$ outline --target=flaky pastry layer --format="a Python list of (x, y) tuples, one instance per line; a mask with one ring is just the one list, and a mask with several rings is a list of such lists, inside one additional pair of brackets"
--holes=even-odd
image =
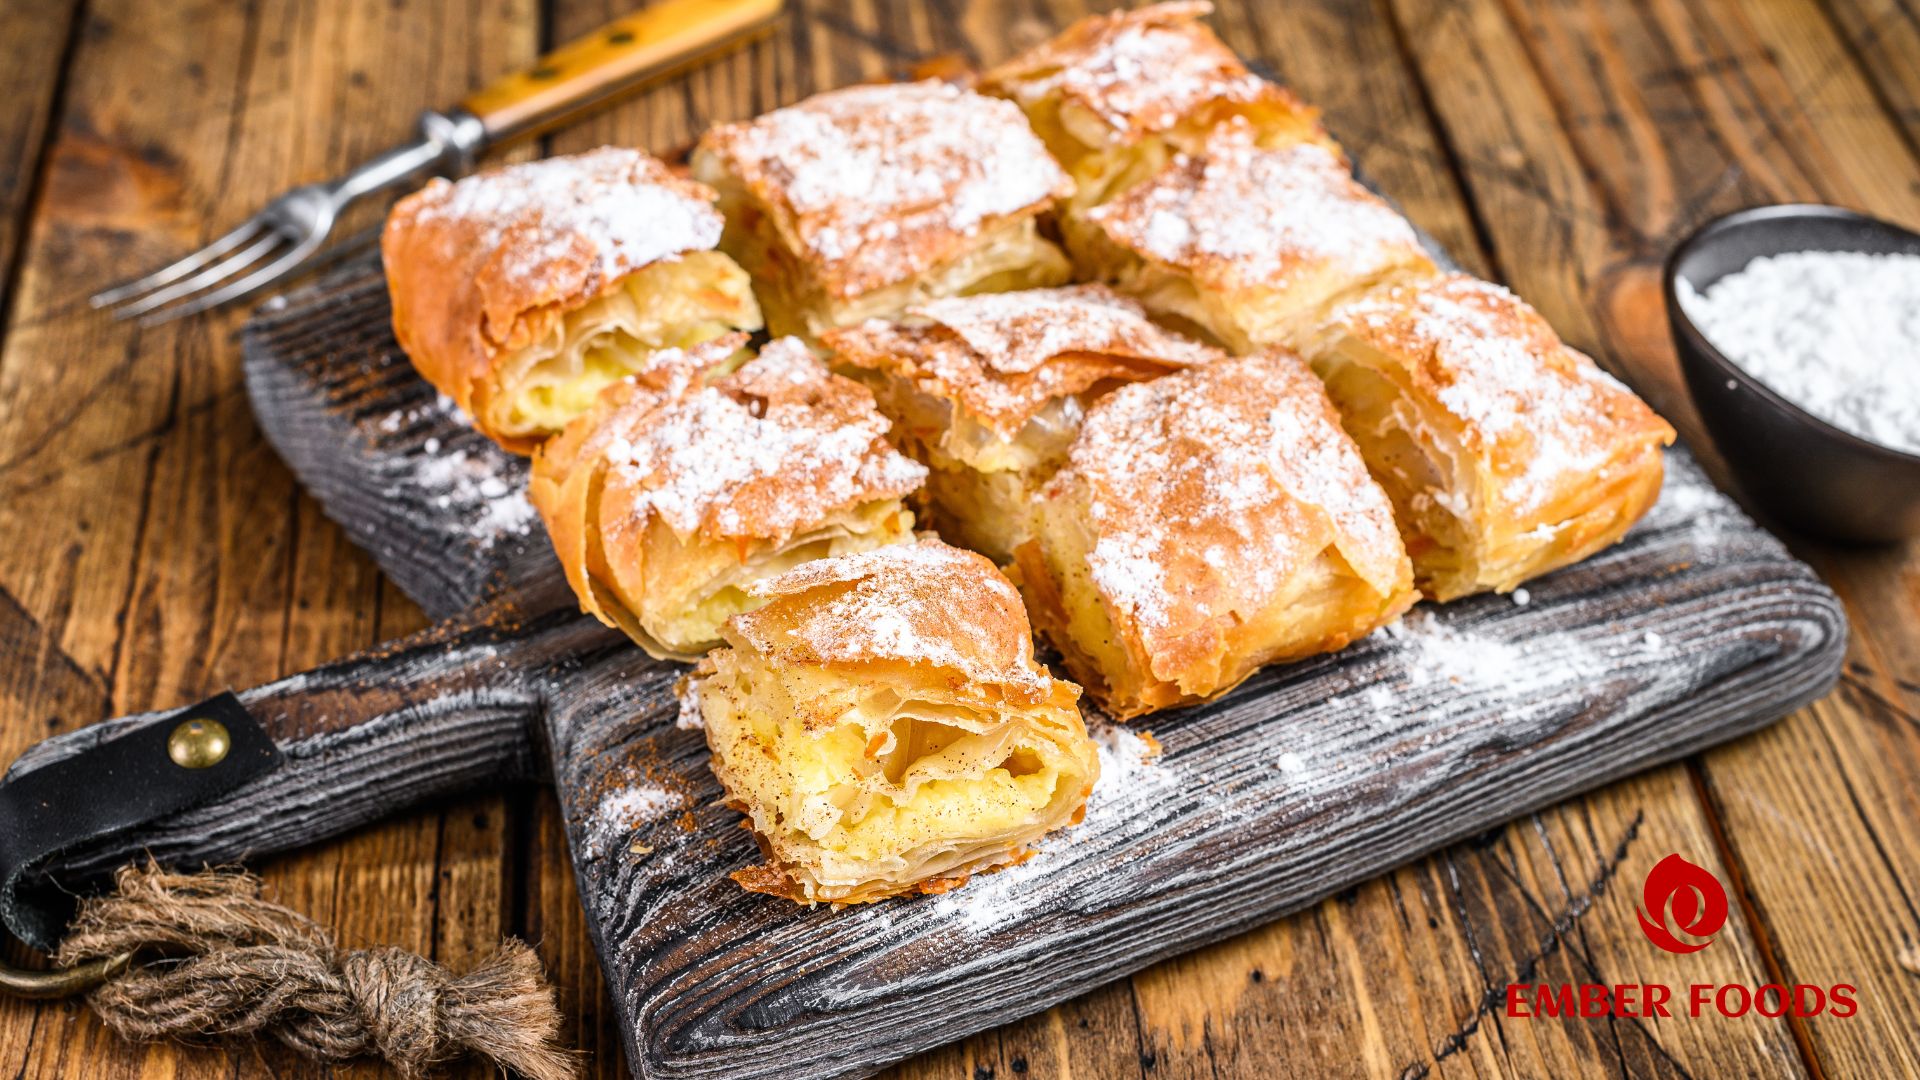
[(895, 439), (932, 470), (927, 491), (941, 532), (1003, 563), (1026, 536), (1027, 502), (1062, 460), (1087, 406), (1116, 387), (1225, 357), (1223, 353), (1152, 324), (1138, 304), (1098, 284), (937, 300), (910, 307), (902, 322), (871, 321), (824, 335), (837, 366), (871, 385), (882, 410), (895, 420)]
[(1204, 2), (1173, 2), (1083, 18), (1053, 38), (986, 72), (977, 89), (1018, 102), (1050, 151), (1067, 169), (1076, 184), (1067, 217), (1109, 200), (1160, 171), (1175, 155), (1199, 152), (1212, 129), (1233, 118), (1247, 123), (1263, 147), (1314, 141), (1337, 153), (1337, 147), (1319, 124), (1318, 112), (1284, 89), (1257, 76), (1200, 20), (1213, 6)]
[(896, 315), (913, 302), (942, 296), (1060, 284), (1071, 273), (1065, 256), (1036, 229), (1034, 220), (1072, 187), (1013, 105), (945, 84), (923, 82), (855, 87), (828, 92), (746, 122), (715, 127), (702, 138), (693, 158), (694, 174), (717, 189), (728, 225), (720, 245), (744, 265), (766, 291), (762, 298), (775, 332), (813, 336), (833, 326)]
[(1098, 772), (1098, 759), (1075, 704), (1078, 688), (1053, 679), (1034, 660), (1026, 615), (1013, 587), (983, 557), (928, 540), (812, 563), (755, 587), (764, 604), (728, 623), (725, 646), (710, 654), (681, 687), (685, 700), (702, 719), (714, 769), (731, 803), (744, 812), (768, 862), (734, 876), (744, 887), (804, 903), (859, 903), (910, 893), (947, 891), (979, 872), (1022, 859), (1040, 836), (1079, 819)]
[(1312, 359), (1374, 475), (1392, 498), (1420, 587), (1429, 596), (1442, 601), (1483, 591), (1505, 592), (1540, 574), (1576, 562), (1617, 541), (1653, 505), (1662, 484), (1662, 447), (1673, 443), (1675, 431), (1634, 394), (1560, 339), (1537, 311), (1505, 289), (1460, 274), (1381, 291), (1344, 307), (1311, 347)]
[(913, 516), (899, 501), (922, 484), (926, 470), (894, 450), (884, 438), (888, 423), (860, 384), (831, 374), (797, 339), (779, 339), (736, 368), (746, 335), (733, 335), (694, 348), (655, 353), (643, 371), (608, 388), (588, 411), (536, 454), (530, 491), (584, 610), (621, 629), (656, 657), (689, 659), (718, 642), (725, 619), (752, 606), (754, 583), (815, 559), (911, 540)]
[(1069, 669), (1111, 714), (1124, 718), (1223, 694), (1264, 664), (1335, 650), (1396, 617), (1416, 600), (1409, 562), (1394, 526), (1389, 499), (1372, 480), (1320, 384), (1298, 357), (1272, 349), (1117, 389), (1090, 410), (1065, 466), (1050, 480), (1036, 505), (1032, 538), (1015, 552), (1019, 577), (1037, 625), (1064, 654)]
[(527, 452), (589, 406), (597, 390), (641, 365), (653, 349), (689, 345), (739, 329), (758, 329), (763, 322), (745, 270), (715, 250), (724, 229), (711, 189), (672, 174), (664, 164), (638, 151), (606, 149), (516, 165), (451, 182), (437, 179), (396, 205), (381, 237), (396, 336), (420, 373), (471, 415), (476, 427), (512, 450)]
[(1400, 276), (1430, 274), (1434, 268), (1411, 226), (1388, 205), (1357, 182), (1337, 155), (1314, 142), (1264, 148), (1250, 126), (1236, 119), (1213, 129), (1201, 153), (1173, 160), (1155, 176), (1083, 215), (1094, 228), (1075, 254), (1082, 274), (1111, 282), (1157, 314), (1197, 328), (1241, 354), (1273, 343), (1297, 348), (1338, 302)]

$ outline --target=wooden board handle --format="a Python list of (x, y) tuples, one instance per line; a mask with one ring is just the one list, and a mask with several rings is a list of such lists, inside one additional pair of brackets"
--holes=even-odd
[(784, 0), (664, 0), (554, 50), (526, 69), (501, 78), (465, 99), (460, 105), (482, 122), (491, 143), (536, 133), (653, 79), (677, 72), (763, 27), (779, 13)]
[[(361, 826), (411, 805), (488, 785), (548, 779), (542, 730), (555, 673), (585, 664), (649, 662), (626, 639), (574, 611), (557, 611), (522, 622), (496, 609), (439, 624), (417, 635), (237, 694), (283, 754), (281, 764), (213, 801), (57, 855), (43, 872), (67, 887), (85, 887), (146, 852), (173, 866), (217, 863), (295, 848)], [(156, 718), (150, 715), (109, 720), (47, 740), (24, 753), (8, 776), (69, 758)]]

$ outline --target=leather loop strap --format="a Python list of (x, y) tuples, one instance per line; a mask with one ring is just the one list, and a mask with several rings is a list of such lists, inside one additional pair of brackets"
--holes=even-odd
[[(52, 858), (101, 838), (134, 829), (221, 796), (278, 766), (282, 757), (270, 737), (231, 692), (164, 716), (121, 736), (0, 782), (0, 923), (27, 944), (46, 951), (55, 947), (72, 913), (75, 890), (98, 883), (60, 880), (47, 869)], [(176, 740), (175, 731), (200, 720)]]

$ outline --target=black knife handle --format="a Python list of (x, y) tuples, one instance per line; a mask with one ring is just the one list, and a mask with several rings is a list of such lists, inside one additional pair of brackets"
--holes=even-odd
[(164, 864), (185, 867), (224, 862), (300, 846), (366, 824), (407, 806), (489, 784), (547, 778), (542, 728), (550, 694), (574, 668), (610, 657), (645, 657), (618, 635), (570, 609), (525, 620), (497, 607), (436, 625), (413, 636), (198, 707), (228, 702), (235, 760), (222, 766), (249, 770), (223, 787), (211, 770), (172, 767), (167, 761), (169, 732), (195, 709), (113, 719), (47, 740), (24, 752), (0, 782), (0, 817), (18, 828), (0, 827), (1, 920), (22, 940), (46, 948), (62, 925), (73, 894), (97, 888), (118, 866), (150, 854)]

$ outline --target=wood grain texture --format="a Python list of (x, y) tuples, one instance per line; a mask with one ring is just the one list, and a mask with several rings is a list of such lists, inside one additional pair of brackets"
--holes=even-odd
[(0, 9), (0, 41), (8, 42), (12, 53), (4, 67), (0, 67), (0, 100), (10, 103), (0, 114), (0, 181), (0, 320), (4, 320), (10, 308), (10, 287), (35, 181), (39, 176), (48, 129), (68, 55), (68, 47), (79, 20), (79, 0), (23, 0)]
[[(1920, 939), (1913, 903), (1915, 759), (1920, 607), (1913, 548), (1861, 553), (1795, 541), (1852, 607), (1851, 666), (1841, 693), (1754, 738), (1572, 801), (1365, 884), (1308, 911), (902, 1065), (894, 1076), (946, 1080), (1023, 1077), (1900, 1075), (1917, 980), (1893, 959)], [(0, 343), (0, 525), (14, 541), (0, 557), (0, 760), (47, 732), (273, 678), (420, 627), (421, 615), (310, 501), (226, 482), (191, 512), (225, 515), (234, 549), (194, 533), (133, 560), (139, 532), (161, 528), (149, 510), (201, 474), (150, 468), (156, 454), (248, 431), (228, 315), (207, 329), (143, 334), (90, 322), (72, 304), (85, 288), (179, 254), (262, 194), (384, 145), (420, 106), (441, 103), (630, 5), (623, 0), (514, 0), (156, 5), (94, 0), (75, 44), (44, 182), (29, 202), (8, 338)], [(1629, 251), (1646, 268), (1670, 240), (1619, 209), (1593, 213), (1595, 187), (1632, 189), (1646, 161), (1684, 161), (1668, 191), (1718, 207), (1856, 188), (1853, 204), (1888, 217), (1909, 213), (1885, 182), (1915, 175), (1877, 136), (1848, 153), (1837, 120), (1913, 128), (1914, 112), (1889, 87), (1920, 67), (1908, 3), (1734, 4), (1556, 4), (1529, 10), (1467, 5), (1473, 36), (1410, 5), (1326, 0), (1275, 7), (1226, 2), (1215, 20), (1232, 43), (1324, 106), (1388, 191), (1470, 263), (1519, 283), (1577, 341), (1644, 382), (1670, 377), (1657, 300), (1581, 252)], [(565, 860), (560, 809), (542, 790), (452, 803), (265, 866), (283, 899), (321, 918), (345, 940), (443, 952), (517, 931), (536, 943), (558, 982), (592, 1076), (625, 1074)], [(1078, 0), (949, 0), (921, 5), (851, 0), (797, 6), (773, 41), (555, 137), (556, 150), (620, 140), (670, 151), (709, 121), (736, 118), (846, 79), (901, 75), (942, 52), (993, 61), (1080, 14)], [(1847, 977), (1871, 981), (1863, 1015), (1788, 1035), (1781, 1022), (1504, 1021), (1488, 1009), (1488, 990), (1526, 972), (1556, 979)], [(0, 1074), (32, 1076), (332, 1076), (275, 1047), (126, 1049), (73, 1007), (0, 1004)], [(1672, 849), (1739, 883), (1743, 904), (1714, 948), (1675, 965), (1641, 939), (1631, 911), (1639, 875)], [(1827, 66), (1854, 87), (1803, 122), (1787, 122), (1800, 82), (1758, 109), (1749, 86)], [(1633, 140), (1552, 159), (1609, 118), (1610, 99), (1661, 101), (1637, 121)], [(168, 679), (115, 687), (116, 655), (206, 655)], [(1578, 49), (1587, 35), (1609, 68), (1584, 112), (1533, 108), (1598, 63)], [(257, 112), (270, 153), (223, 165), (229, 134)], [(1753, 156), (1752, 145), (1813, 162), (1812, 189), (1772, 185), (1790, 163)], [(46, 60), (9, 37), (0, 37), (0, 71), (46, 70)], [(1540, 67), (1524, 35), (1555, 35), (1572, 50)], [(212, 465), (224, 472), (278, 469), (265, 455)], [(209, 363), (215, 368), (183, 396), (175, 373)], [(0, 131), (13, 130), (24, 99), (0, 99)], [(1620, 36), (1641, 43), (1626, 55), (1684, 62), (1619, 64)], [(120, 616), (135, 591), (152, 596), (137, 623)], [(1845, 59), (1816, 52), (1838, 32), (1851, 46)], [(219, 622), (200, 614), (221, 595)]]
[(1881, 114), (1904, 129), (1910, 145), (1920, 153), (1920, 66), (1912, 62), (1920, 53), (1920, 10), (1909, 0), (1830, 0), (1824, 5), (1862, 73), (1871, 83)]

